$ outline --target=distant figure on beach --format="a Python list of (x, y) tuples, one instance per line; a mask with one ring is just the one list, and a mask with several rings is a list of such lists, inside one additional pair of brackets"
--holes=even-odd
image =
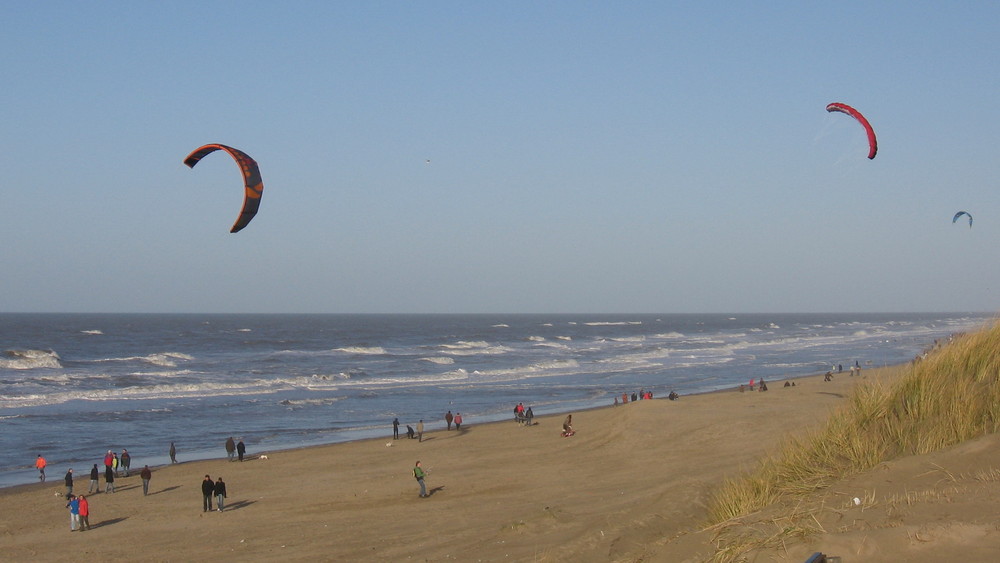
[(525, 412), (526, 425), (528, 426), (532, 426), (533, 424), (533, 412), (532, 407), (529, 406)]
[(140, 476), (142, 481), (143, 491), (144, 496), (148, 495), (149, 484), (151, 477), (151, 471), (146, 464), (142, 470), (141, 469)]
[(623, 393), (622, 396), (622, 402), (623, 404), (627, 404), (628, 402), (628, 395), (625, 393)]
[(393, 435), (394, 439), (398, 439), (399, 437), (399, 421), (397, 416), (393, 421)]
[(120, 459), (121, 465), (126, 477), (130, 477), (130, 465), (131, 457), (127, 450), (123, 448), (123, 451)]
[(35, 466), (39, 471), (39, 481), (44, 482), (46, 478), (45, 474), (45, 470), (47, 463), (40, 453), (36, 459)]
[(201, 485), (201, 489), (203, 494), (203, 512), (207, 512), (212, 510), (212, 498), (214, 494), (215, 487), (215, 483), (211, 480), (210, 476), (206, 474)]
[(92, 468), (90, 472), (90, 482), (88, 492), (88, 494), (93, 494), (99, 490), (99, 476), (100, 476), (97, 464), (95, 463)]
[(220, 475), (214, 485), (214, 493), (216, 500), (216, 507), (219, 512), (224, 512), (224, 499), (227, 496), (226, 485), (223, 481), (222, 477)]
[(176, 449), (174, 443), (175, 442), (171, 442), (169, 450), (169, 455), (171, 463), (177, 463), (176, 457)]
[(110, 449), (104, 457), (104, 461), (105, 471), (113, 467), (114, 458)]
[(750, 391), (754, 391), (755, 389), (755, 379), (753, 378), (751, 378), (749, 382), (749, 389)]
[(573, 436), (575, 433), (572, 426), (572, 414), (569, 414), (565, 419), (563, 425), (563, 430), (561, 436), (566, 437)]
[(643, 389), (641, 389), (639, 393), (639, 399), (641, 400), (645, 400), (645, 390)]
[(832, 381), (833, 377), (831, 372), (829, 370), (824, 376), (824, 381), (829, 382), (827, 381)]
[(450, 431), (453, 420), (453, 415), (450, 410), (448, 410), (444, 417), (447, 426), (447, 430)]
[(838, 364), (838, 373), (842, 373), (843, 372), (843, 368), (842, 364)]
[(426, 498), (427, 496), (426, 489), (424, 481), (426, 475), (424, 471), (421, 466), (421, 462), (417, 460), (413, 469), (413, 474), (415, 478), (419, 485), (420, 490), (419, 495), (420, 498)]
[(407, 435), (409, 439), (413, 439), (415, 438), (415, 434), (414, 430), (410, 425), (406, 425), (407, 431)]
[(78, 501), (78, 511), (80, 522), (80, 531), (90, 530), (91, 528), (89, 520), (89, 502), (84, 495), (81, 494), (77, 497)]
[(69, 468), (64, 478), (64, 481), (66, 489), (66, 498), (68, 499), (72, 496), (73, 490), (73, 468)]
[(786, 388), (791, 386), (791, 383), (788, 381), (786, 381), (783, 387), (787, 387)]
[(744, 384), (740, 384), (739, 387), (739, 392), (744, 393), (745, 391), (745, 386)]
[(462, 418), (461, 414), (456, 412), (455, 416), (454, 417), (454, 421), (456, 429), (456, 431), (460, 431), (462, 422)]
[(120, 468), (120, 461), (117, 453), (114, 453), (112, 460), (112, 467), (115, 473), (116, 477), (121, 475), (119, 472)]
[(679, 398), (679, 394), (672, 390), (669, 394), (668, 397), (669, 400), (674, 401), (672, 400), (677, 400)]
[(115, 487), (114, 483), (115, 479), (115, 475), (113, 470), (110, 466), (106, 466), (105, 471), (106, 488), (105, 493), (115, 493)]
[(79, 502), (75, 495), (70, 494), (67, 499), (68, 501), (66, 506), (70, 512), (70, 532), (75, 531), (79, 525)]
[(636, 402), (637, 400), (637, 395), (634, 391), (631, 396), (631, 400), (632, 402)]
[(424, 430), (424, 425), (422, 420), (423, 419), (419, 420), (417, 425), (417, 429), (418, 442), (422, 442), (422, 437)]
[(616, 395), (615, 395), (613, 404), (615, 407), (619, 406), (620, 402), (619, 404), (618, 396)]
[(233, 461), (236, 454), (236, 445), (233, 437), (228, 437), (225, 443), (225, 448), (227, 453), (227, 457), (230, 462)]
[(238, 457), (238, 461), (242, 462), (244, 460), (244, 456), (246, 451), (246, 447), (242, 439), (236, 444), (236, 448)]
[(760, 392), (764, 392), (768, 390), (766, 384), (766, 383), (762, 377), (759, 383), (759, 390)]

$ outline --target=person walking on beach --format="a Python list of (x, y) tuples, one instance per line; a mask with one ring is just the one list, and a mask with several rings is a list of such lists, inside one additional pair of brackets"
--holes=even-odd
[(171, 442), (169, 450), (169, 455), (171, 463), (177, 463), (176, 457), (176, 449), (174, 443), (175, 442)]
[(422, 419), (417, 423), (417, 428), (418, 442), (422, 442), (422, 438), (424, 430), (424, 425)]
[(45, 482), (46, 477), (45, 474), (45, 470), (47, 463), (44, 457), (39, 453), (36, 459), (35, 466), (39, 471), (39, 478), (40, 482)]
[(122, 468), (126, 477), (130, 477), (130, 463), (131, 459), (130, 454), (126, 451), (128, 450), (123, 448), (123, 451), (120, 459)]
[(206, 474), (202, 483), (201, 488), (203, 495), (203, 512), (207, 512), (212, 510), (212, 498), (214, 494), (215, 484), (211, 479), (209, 475)]
[(76, 531), (79, 525), (79, 502), (75, 495), (70, 494), (67, 500), (68, 500), (66, 507), (70, 510), (70, 531)]
[(113, 453), (112, 466), (116, 477), (121, 475), (119, 472), (120, 468), (120, 461), (117, 453)]
[(214, 485), (214, 493), (216, 500), (216, 504), (218, 512), (223, 512), (224, 508), (224, 499), (227, 496), (226, 485), (221, 477), (218, 478)]
[(563, 425), (563, 429), (562, 436), (565, 437), (573, 436), (575, 433), (572, 426), (572, 414), (569, 414), (564, 421)]
[(97, 464), (95, 463), (92, 468), (90, 472), (90, 482), (88, 492), (88, 494), (92, 494), (99, 490), (99, 476), (100, 476)]
[(426, 498), (427, 496), (426, 489), (424, 481), (426, 475), (424, 471), (421, 466), (421, 462), (417, 460), (413, 469), (413, 474), (419, 485), (420, 489), (419, 498)]
[(144, 496), (148, 495), (149, 482), (151, 478), (151, 471), (146, 464), (142, 470), (141, 469), (140, 476), (142, 481), (143, 491)]
[(246, 447), (242, 439), (236, 444), (236, 448), (238, 456), (238, 461), (242, 462), (244, 460), (244, 456), (246, 451)]
[(444, 417), (446, 422), (448, 432), (449, 430), (450, 432), (453, 420), (453, 416), (450, 410), (448, 410)]
[(456, 431), (460, 431), (462, 422), (462, 417), (460, 413), (456, 413), (454, 419), (454, 420)]
[(393, 434), (394, 440), (399, 438), (399, 422), (398, 417), (395, 417), (393, 423)]
[(112, 451), (110, 449), (104, 457), (104, 461), (105, 471), (106, 471), (110, 468), (112, 468), (114, 459), (112, 455)]
[(236, 449), (236, 445), (233, 437), (229, 437), (225, 443), (225, 448), (227, 453), (228, 461), (232, 462), (235, 455)]
[(89, 520), (89, 503), (85, 496), (81, 494), (78, 497), (79, 504), (78, 511), (80, 522), (80, 531), (90, 530), (91, 528)]
[(115, 482), (115, 475), (111, 467), (107, 466), (105, 470), (106, 489), (104, 493), (114, 493), (115, 491), (114, 480)]
[(530, 427), (531, 426), (533, 425), (533, 412), (532, 407), (529, 406), (525, 411), (526, 425)]
[(69, 468), (64, 478), (66, 489), (66, 498), (69, 499), (73, 494), (73, 468)]

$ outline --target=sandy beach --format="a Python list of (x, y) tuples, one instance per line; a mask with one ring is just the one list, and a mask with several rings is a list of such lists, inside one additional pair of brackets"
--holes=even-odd
[[(98, 558), (165, 561), (204, 560), (235, 556), (245, 560), (488, 561), (701, 561), (711, 557), (720, 532), (734, 533), (734, 526), (772, 525), (781, 515), (753, 515), (729, 527), (706, 529), (706, 499), (722, 480), (750, 467), (786, 437), (822, 423), (858, 383), (876, 377), (893, 377), (892, 368), (855, 378), (843, 373), (826, 383), (821, 375), (796, 379), (794, 388), (770, 381), (767, 393), (726, 391), (667, 400), (663, 398), (573, 413), (575, 437), (559, 436), (564, 415), (537, 414), (532, 428), (509, 421), (481, 425), (467, 418), (462, 431), (433, 430), (422, 441), (392, 438), (389, 423), (385, 438), (287, 451), (250, 452), (247, 462), (228, 462), (221, 443), (219, 459), (186, 463), (154, 468), (149, 495), (144, 497), (135, 461), (133, 476), (117, 480), (117, 493), (90, 495), (92, 531), (70, 533), (62, 476), (67, 468), (49, 466), (47, 483), (8, 488), (0, 493), (4, 558), (14, 561)], [(895, 461), (823, 493), (829, 516), (822, 533), (754, 555), (752, 560), (802, 560), (815, 550), (843, 557), (843, 561), (937, 561), (942, 553), (998, 556), (996, 501), (1000, 487), (987, 471), (1000, 465), (996, 438), (987, 436), (979, 443), (966, 443), (949, 452)], [(226, 512), (203, 512), (200, 485), (205, 474), (224, 478), (229, 490)], [(421, 499), (411, 469), (418, 459), (428, 473), (429, 498)], [(89, 467), (75, 467), (77, 493), (87, 491)]]

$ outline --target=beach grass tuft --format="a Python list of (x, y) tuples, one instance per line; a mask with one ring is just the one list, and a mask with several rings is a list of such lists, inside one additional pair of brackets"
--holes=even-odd
[(709, 500), (709, 523), (716, 524), (758, 511), (783, 499), (806, 495), (829, 486), (838, 479), (870, 469), (882, 462), (902, 456), (928, 453), (982, 435), (995, 432), (1000, 428), (1000, 324), (995, 323), (978, 332), (954, 336), (946, 345), (937, 347), (901, 369), (905, 370), (892, 386), (866, 380), (857, 386), (844, 407), (835, 411), (824, 426), (803, 436), (790, 438), (777, 453), (767, 457), (754, 469), (743, 475), (726, 481)]

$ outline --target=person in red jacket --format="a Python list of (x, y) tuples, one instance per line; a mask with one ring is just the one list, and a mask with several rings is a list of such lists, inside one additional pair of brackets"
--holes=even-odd
[(79, 501), (78, 511), (80, 519), (80, 532), (91, 529), (89, 521), (89, 503), (83, 494), (82, 494), (77, 497)]
[(47, 463), (40, 453), (37, 455), (35, 466), (39, 471), (39, 480), (44, 483), (45, 480), (45, 470)]

